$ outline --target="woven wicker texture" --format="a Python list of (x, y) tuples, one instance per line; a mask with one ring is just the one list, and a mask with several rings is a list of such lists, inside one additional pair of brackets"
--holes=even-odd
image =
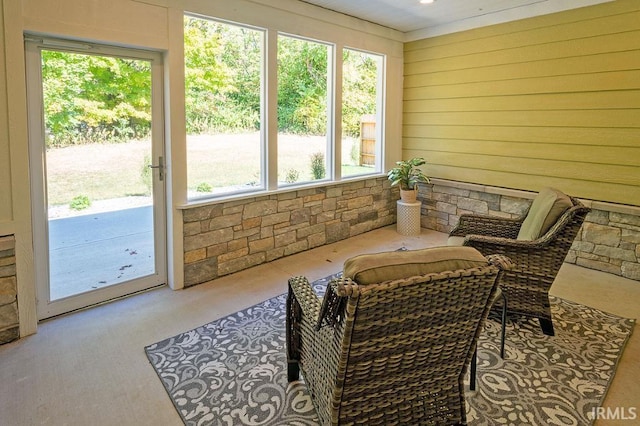
[[(290, 278), (287, 305), (287, 352), (289, 364), (289, 380), (296, 380), (301, 369), (322, 425), (449, 425), (466, 423), (463, 378), (474, 353), (476, 343), (496, 292), (499, 268), (488, 262), (486, 266), (469, 269), (417, 276), (363, 286), (345, 277), (331, 281), (322, 303), (305, 277)], [(508, 260), (500, 259), (495, 265), (509, 264)]]
[(463, 245), (477, 248), (483, 255), (500, 254), (506, 256), (516, 265), (501, 278), (500, 286), (508, 301), (508, 313), (525, 315), (539, 319), (544, 334), (554, 335), (548, 294), (551, 286), (578, 232), (590, 210), (574, 198), (570, 197), (573, 204), (544, 235), (535, 240), (517, 240), (518, 233), (526, 214), (518, 219), (510, 219), (481, 215), (462, 215), (458, 224), (451, 232), (449, 236), (465, 237)]
[(419, 235), (421, 227), (421, 217), (420, 213), (421, 209), (421, 202), (406, 203), (399, 200), (397, 203), (397, 231), (399, 234), (412, 236), (413, 235)]

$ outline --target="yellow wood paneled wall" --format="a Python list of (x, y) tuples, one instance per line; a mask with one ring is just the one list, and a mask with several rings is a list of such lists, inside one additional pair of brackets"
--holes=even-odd
[(427, 173), (433, 177), (511, 188), (536, 191), (545, 186), (554, 186), (574, 196), (623, 204), (640, 205), (640, 0), (620, 0), (600, 5), (405, 43), (403, 126), (403, 157), (424, 156), (428, 162)]

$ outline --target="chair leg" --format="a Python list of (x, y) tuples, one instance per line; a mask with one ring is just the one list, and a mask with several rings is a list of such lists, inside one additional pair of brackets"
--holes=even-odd
[(300, 372), (299, 360), (300, 356), (299, 352), (300, 346), (299, 326), (301, 314), (301, 308), (292, 291), (292, 290), (290, 285), (286, 301), (286, 338), (287, 360), (287, 376), (289, 382), (299, 380)]
[(539, 322), (542, 330), (544, 334), (549, 336), (553, 336), (555, 335), (552, 320), (544, 318), (539, 318)]
[(503, 302), (503, 306), (501, 320), (501, 342), (500, 355), (504, 360), (505, 342), (506, 329), (507, 311), (507, 297), (504, 291), (502, 293)]
[(476, 380), (477, 360), (477, 346), (475, 350), (471, 361), (470, 372), (470, 390), (475, 390), (476, 388)]
[[(503, 300), (503, 303), (501, 315), (501, 341), (500, 354), (501, 358), (504, 358), (505, 342), (506, 329), (507, 311), (507, 297), (504, 291), (502, 291), (501, 296)], [(475, 390), (476, 386), (477, 362), (477, 346), (471, 361), (470, 372), (470, 390)]]
[(289, 360), (288, 363), (288, 368), (287, 372), (288, 382), (296, 381), (299, 380), (300, 374), (300, 369), (298, 361), (293, 360)]

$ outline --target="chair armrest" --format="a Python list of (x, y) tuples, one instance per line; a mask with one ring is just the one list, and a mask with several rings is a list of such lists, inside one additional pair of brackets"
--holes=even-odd
[(303, 276), (291, 277), (288, 281), (290, 292), (298, 303), (305, 317), (310, 318), (317, 318), (319, 314), (321, 304), (318, 296), (314, 291), (310, 283), (306, 277)]
[(311, 328), (305, 324), (312, 324), (316, 321), (320, 307), (320, 301), (306, 277), (302, 276), (293, 277), (288, 280), (288, 294), (286, 302), (286, 325), (287, 357), (289, 368), (288, 375), (289, 381), (298, 379), (298, 367), (291, 367), (300, 360), (301, 342), (303, 338), (303, 334)]
[(522, 249), (523, 250), (541, 249), (551, 243), (553, 239), (552, 236), (546, 235), (535, 240), (521, 240), (514, 238), (497, 237), (485, 235), (467, 234), (465, 237), (464, 245), (472, 246), (477, 248), (476, 246), (481, 244), (484, 245), (503, 246), (508, 247), (507, 252), (497, 251), (489, 254), (504, 254), (509, 257), (509, 251)]
[(503, 271), (505, 270), (509, 270), (513, 269), (515, 265), (509, 257), (504, 255), (498, 254), (494, 254), (486, 256), (490, 264), (497, 267)]
[(459, 222), (450, 233), (450, 236), (466, 236), (470, 234), (483, 235), (494, 237), (499, 237), (512, 239), (516, 239), (522, 223), (523, 218), (512, 219), (486, 215), (465, 214), (460, 216)]
[(309, 319), (316, 318), (317, 320), (315, 327), (316, 331), (325, 325), (333, 326), (339, 321), (343, 305), (349, 295), (351, 296), (358, 291), (358, 285), (349, 278), (338, 278), (334, 279), (328, 284), (325, 295), (321, 302), (319, 298), (313, 289), (307, 278), (303, 276), (300, 276), (289, 279), (289, 285), (290, 291), (299, 305), (304, 316)]
[(347, 299), (351, 296), (356, 296), (359, 292), (359, 286), (349, 278), (341, 277), (331, 281), (328, 286), (322, 304), (315, 329), (319, 331), (322, 326), (335, 326), (340, 320)]
[[(535, 240), (520, 240), (504, 238), (475, 235), (469, 235), (465, 238), (464, 245), (474, 247), (486, 256), (493, 255), (500, 255), (508, 257), (512, 265), (508, 270), (517, 270), (520, 272), (526, 270), (533, 275), (546, 275), (540, 268), (532, 267), (533, 264), (541, 262), (543, 258), (548, 258), (555, 255), (548, 247), (551, 242), (551, 238), (543, 238)], [(564, 260), (564, 255), (559, 259), (547, 259), (547, 262), (555, 262), (561, 264)]]

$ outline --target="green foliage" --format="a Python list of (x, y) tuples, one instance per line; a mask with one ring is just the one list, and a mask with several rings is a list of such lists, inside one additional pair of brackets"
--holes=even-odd
[(326, 133), (327, 129), (327, 65), (329, 49), (327, 45), (280, 35), (278, 39), (278, 124), (281, 131), (289, 133), (321, 135)]
[(360, 164), (360, 153), (361, 149), (360, 144), (354, 141), (351, 145), (350, 156), (353, 165), (354, 164)]
[[(49, 148), (91, 142), (116, 142), (149, 137), (151, 129), (151, 65), (149, 61), (48, 50), (42, 50), (42, 71), (45, 126)], [(261, 127), (262, 82), (264, 31), (193, 17), (184, 17), (185, 101), (188, 133), (257, 131)], [(278, 36), (278, 124), (280, 132), (321, 136), (327, 132), (328, 108), (328, 66), (331, 49), (328, 45), (286, 36)], [(380, 56), (344, 49), (343, 54), (343, 128), (346, 136), (358, 137), (361, 115), (376, 113), (377, 77), (382, 65)]]
[(201, 182), (203, 183), (199, 183), (196, 188), (196, 192), (207, 193), (211, 192), (213, 189), (212, 185), (206, 182)]
[(263, 33), (259, 31), (199, 18), (185, 17), (185, 96), (187, 123), (187, 132), (191, 134), (220, 131), (258, 130), (260, 126), (260, 113), (261, 73)]
[(91, 202), (88, 196), (84, 195), (77, 195), (79, 196), (74, 197), (70, 203), (69, 207), (74, 210), (78, 211), (83, 210), (91, 206)]
[(392, 186), (399, 185), (401, 189), (413, 189), (415, 185), (420, 182), (426, 183), (430, 182), (429, 178), (417, 167), (426, 164), (426, 161), (422, 158), (413, 158), (407, 161), (400, 161), (396, 162), (397, 167), (391, 169), (387, 174)]
[(324, 179), (326, 175), (325, 160), (324, 153), (320, 152), (316, 152), (311, 155), (311, 172), (313, 179), (317, 180)]
[(48, 146), (63, 146), (91, 142), (122, 141), (145, 137), (150, 133), (151, 106), (151, 84), (150, 63), (146, 61), (54, 51), (42, 50), (42, 72), (45, 126), (48, 136), (47, 140)]
[(342, 104), (343, 126), (343, 134), (349, 136), (358, 138), (360, 135), (360, 120), (363, 115), (372, 114), (376, 114), (377, 96), (378, 73), (382, 66), (382, 58), (381, 56), (345, 49), (343, 52), (343, 83)]
[(285, 182), (290, 183), (294, 183), (298, 181), (300, 173), (296, 170), (294, 169), (290, 169), (286, 171)]
[(153, 180), (153, 175), (152, 170), (148, 165), (152, 164), (151, 155), (145, 154), (142, 165), (140, 168), (140, 175), (143, 183), (147, 189), (147, 193), (144, 195), (151, 194), (152, 190)]

